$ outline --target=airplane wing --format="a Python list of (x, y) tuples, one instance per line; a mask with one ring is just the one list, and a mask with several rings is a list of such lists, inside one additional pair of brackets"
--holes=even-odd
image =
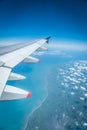
[[(31, 95), (31, 93), (26, 91), (19, 88), (13, 87), (15, 86), (6, 85), (7, 81), (10, 80), (17, 80), (24, 79), (25, 77), (19, 74), (13, 73), (11, 72), (14, 67), (21, 62), (38, 62), (40, 61), (36, 58), (30, 56), (33, 52), (40, 49), (41, 50), (47, 50), (47, 48), (41, 46), (43, 45), (43, 44), (47, 42), (48, 43), (50, 37), (46, 38), (45, 38), (32, 43), (33, 44), (28, 44), (28, 43), (26, 44), (18, 45), (18, 48), (17, 45), (12, 47), (12, 46), (8, 48), (7, 46), (6, 48), (5, 46), (5, 51), (3, 47), (2, 50), (4, 50), (0, 55), (0, 100), (11, 100), (23, 98), (32, 96)], [(7, 48), (7, 51), (6, 49)]]

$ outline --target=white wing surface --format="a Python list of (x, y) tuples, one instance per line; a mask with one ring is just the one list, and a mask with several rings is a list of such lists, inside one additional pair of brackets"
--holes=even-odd
[[(34, 51), (38, 50), (43, 48), (42, 45), (47, 42), (47, 44), (50, 37), (47, 38), (45, 38), (37, 41), (31, 44), (27, 44), (29, 43), (23, 45), (23, 44), (17, 47), (17, 45), (12, 47), (11, 45), (11, 47), (9, 46), (10, 47), (1, 48), (2, 50), (0, 56), (0, 100), (11, 100), (18, 99), (26, 97), (30, 97), (31, 95), (31, 93), (26, 91), (19, 88), (15, 88), (12, 86), (10, 86), (6, 85), (6, 83), (10, 78), (12, 80), (16, 79), (20, 80), (24, 78), (25, 77), (18, 74), (12, 73), (11, 72), (12, 68), (16, 66), (18, 64), (23, 61), (26, 62), (38, 62), (39, 60), (30, 56)], [(46, 49), (44, 49), (44, 50), (48, 50)]]

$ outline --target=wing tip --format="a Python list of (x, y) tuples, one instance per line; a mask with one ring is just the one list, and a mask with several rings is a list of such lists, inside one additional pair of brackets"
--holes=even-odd
[(49, 36), (45, 38), (47, 43), (49, 43), (49, 38), (50, 40), (51, 36)]
[(51, 37), (52, 36), (49, 36), (45, 38), (45, 39), (49, 40)]

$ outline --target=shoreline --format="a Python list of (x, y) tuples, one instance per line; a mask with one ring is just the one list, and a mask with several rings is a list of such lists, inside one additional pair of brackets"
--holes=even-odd
[(36, 107), (35, 106), (35, 110), (34, 108), (29, 115), (28, 115), (26, 123), (24, 128), (22, 129), (25, 130), (27, 129), (27, 127), (29, 119), (29, 117), (33, 115), (34, 112), (42, 106), (42, 105), (46, 100), (49, 94), (48, 93), (48, 88), (47, 90), (48, 82), (48, 77), (51, 69), (55, 67), (51, 66), (48, 70), (46, 78), (45, 76), (44, 79), (46, 81), (46, 85), (43, 85), (46, 87), (44, 87), (46, 90), (46, 95), (40, 104)]
[[(46, 75), (46, 79), (44, 80), (46, 80), (46, 84), (44, 88), (46, 89), (46, 95), (42, 101), (36, 108), (32, 110), (30, 114), (28, 115), (27, 120), (25, 126), (23, 130), (26, 130), (28, 123), (30, 115), (31, 117), (32, 115), (36, 110), (40, 108), (47, 98), (48, 96), (48, 88), (47, 90), (48, 82), (47, 77)], [(48, 73), (47, 75), (48, 75), (50, 70), (49, 68)]]
[(29, 117), (32, 116), (32, 115), (37, 109), (41, 107), (41, 106), (47, 98), (48, 96), (48, 90), (47, 93), (45, 97), (39, 105), (34, 109), (32, 111), (28, 116), (28, 118), (26, 122), (25, 127), (23, 130), (26, 130), (28, 122)]

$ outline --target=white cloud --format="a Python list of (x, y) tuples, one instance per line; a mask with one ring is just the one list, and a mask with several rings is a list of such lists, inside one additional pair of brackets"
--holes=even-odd
[(33, 55), (37, 55), (40, 56), (45, 54), (45, 52), (43, 51), (36, 51), (38, 52), (34, 52)]
[(47, 52), (45, 51), (40, 51), (42, 52), (38, 51), (33, 53), (33, 55), (39, 55), (37, 56), (46, 55), (50, 55), (54, 56), (57, 55), (55, 56), (68, 57), (72, 57), (72, 56), (64, 52), (57, 50), (48, 50)]
[(87, 43), (86, 42), (72, 41), (66, 41), (66, 40), (64, 41), (60, 40), (62, 41), (58, 40), (57, 41), (53, 41), (50, 45), (49, 43), (50, 48), (58, 49), (65, 50), (79, 51), (86, 51), (87, 49)]
[(75, 41), (69, 41), (63, 40), (65, 41), (61, 40), (58, 40), (54, 41), (50, 41), (50, 44), (48, 46), (48, 52), (36, 52), (35, 55), (55, 55), (63, 57), (74, 57), (72, 56), (71, 55), (68, 51), (78, 51), (76, 52), (81, 51), (87, 51), (87, 43), (83, 42)]

